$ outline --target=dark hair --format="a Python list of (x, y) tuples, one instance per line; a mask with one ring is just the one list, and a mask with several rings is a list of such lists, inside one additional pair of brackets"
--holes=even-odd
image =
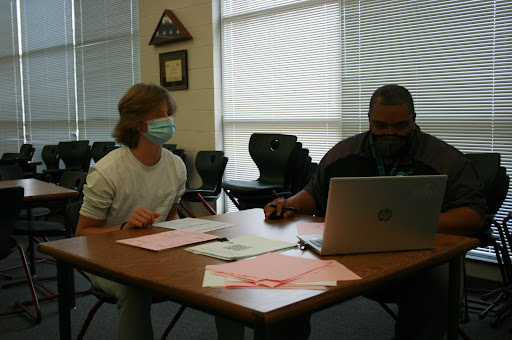
[(152, 84), (139, 83), (130, 87), (119, 102), (118, 107), (120, 118), (113, 131), (112, 135), (118, 143), (126, 145), (131, 148), (137, 147), (138, 143), (138, 137), (139, 133), (138, 128), (142, 120), (146, 117), (149, 112), (158, 111), (165, 100), (169, 108), (169, 115), (173, 115), (176, 111), (176, 104), (174, 99), (166, 89), (158, 85)]
[(410, 109), (410, 110), (414, 120), (416, 116), (414, 106), (413, 99), (409, 91), (404, 87), (397, 85), (385, 85), (377, 89), (373, 94), (370, 100), (369, 109), (370, 115), (374, 105), (378, 102), (384, 105), (399, 105), (406, 104)]

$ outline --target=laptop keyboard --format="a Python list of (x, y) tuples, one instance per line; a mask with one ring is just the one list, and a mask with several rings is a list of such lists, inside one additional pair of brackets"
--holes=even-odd
[(322, 246), (322, 240), (316, 239), (312, 239), (314, 240), (310, 240), (309, 242), (319, 248), (323, 247)]

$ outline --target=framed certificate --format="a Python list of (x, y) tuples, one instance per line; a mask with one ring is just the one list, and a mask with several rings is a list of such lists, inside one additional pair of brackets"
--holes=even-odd
[(160, 61), (160, 75), (161, 85), (169, 90), (175, 90), (188, 89), (187, 59), (187, 50), (182, 50), (173, 52), (163, 53), (159, 55)]

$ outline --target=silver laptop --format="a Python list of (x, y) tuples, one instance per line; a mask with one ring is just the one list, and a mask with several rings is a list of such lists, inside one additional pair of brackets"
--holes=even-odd
[(447, 175), (427, 175), (419, 176), (353, 177), (331, 178), (323, 234), (298, 235), (300, 239), (322, 255), (378, 252), (432, 248), (436, 231), (447, 179)]

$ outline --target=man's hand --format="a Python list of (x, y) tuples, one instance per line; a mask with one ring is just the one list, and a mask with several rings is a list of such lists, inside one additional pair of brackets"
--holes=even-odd
[(272, 219), (272, 216), (286, 218), (292, 217), (295, 213), (297, 211), (289, 201), (283, 198), (279, 198), (274, 200), (268, 204), (264, 207), (265, 219)]
[(143, 207), (140, 207), (133, 212), (130, 218), (125, 225), (123, 229), (146, 228), (150, 227), (154, 223), (156, 218), (160, 217), (160, 213), (155, 213)]

